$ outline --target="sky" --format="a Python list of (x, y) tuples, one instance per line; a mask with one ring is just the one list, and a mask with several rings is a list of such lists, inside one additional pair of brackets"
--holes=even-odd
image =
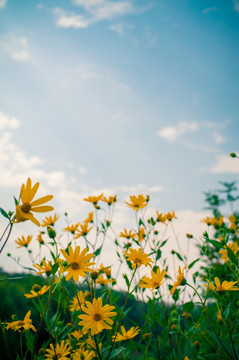
[[(21, 185), (30, 176), (34, 182), (39, 181), (41, 194), (53, 194), (56, 211), (62, 215), (67, 210), (73, 222), (85, 216), (91, 208), (81, 200), (86, 196), (103, 192), (107, 195), (117, 194), (121, 202), (117, 223), (128, 221), (128, 213), (121, 208), (131, 194), (149, 194), (151, 207), (162, 212), (175, 211), (178, 216), (178, 231), (181, 235), (187, 231), (201, 231), (200, 219), (204, 212), (204, 192), (218, 188), (218, 181), (231, 181), (239, 179), (239, 163), (228, 156), (231, 151), (239, 152), (239, 109), (238, 105), (239, 83), (239, 53), (238, 49), (239, 31), (239, 0), (233, 0), (146, 0), (53, 0), (49, 1), (21, 0), (0, 0), (0, 181), (1, 207), (7, 210), (14, 209), (13, 195), (18, 196)], [(2, 261), (3, 266), (9, 264), (5, 254)], [(8, 244), (5, 252), (13, 249), (12, 244)]]

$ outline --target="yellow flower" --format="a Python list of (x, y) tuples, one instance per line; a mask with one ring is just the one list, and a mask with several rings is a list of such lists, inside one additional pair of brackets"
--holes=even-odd
[(207, 216), (206, 218), (201, 220), (201, 222), (203, 222), (207, 224), (208, 226), (213, 225), (211, 223), (211, 219)]
[(98, 276), (95, 282), (98, 284), (104, 285), (108, 285), (110, 281), (108, 278), (104, 278), (103, 274), (102, 274)]
[(43, 220), (41, 225), (42, 227), (53, 226), (58, 219), (59, 219), (60, 215), (54, 214), (54, 216), (45, 217), (45, 219)]
[(179, 265), (178, 270), (177, 279), (175, 283), (173, 285), (172, 289), (170, 291), (171, 295), (174, 295), (175, 290), (179, 287), (184, 279), (184, 270), (186, 269), (186, 265), (181, 271), (181, 267)]
[(222, 323), (223, 321), (222, 314), (221, 316), (221, 312), (222, 311), (218, 310), (218, 314), (217, 315), (216, 314), (218, 323)]
[(83, 348), (79, 348), (73, 353), (73, 357), (72, 360), (90, 360), (94, 358), (95, 356), (95, 352), (91, 350), (84, 350)]
[[(93, 227), (88, 228), (89, 224), (90, 223), (86, 222), (82, 224), (80, 224), (81, 230), (77, 229), (75, 233), (74, 238), (76, 239), (82, 236), (86, 236), (90, 231)], [(78, 234), (77, 232), (78, 230)]]
[(16, 239), (18, 240), (14, 240), (16, 241), (14, 242), (20, 246), (17, 246), (17, 248), (25, 247), (29, 247), (28, 246), (31, 241), (33, 237), (32, 235), (28, 235), (26, 238), (23, 236)]
[(185, 360), (189, 360), (189, 359), (186, 355), (184, 359)]
[[(69, 338), (75, 338), (77, 340), (81, 339), (86, 333), (87, 335), (87, 332), (86, 331), (78, 330), (74, 330), (74, 331), (69, 334), (68, 333)], [(72, 324), (71, 325), (72, 327)]]
[(101, 200), (105, 202), (110, 206), (117, 201), (117, 195), (113, 196), (109, 196), (108, 199), (104, 196), (103, 196)]
[(93, 211), (89, 213), (88, 212), (88, 216), (84, 221), (84, 223), (93, 223), (94, 212)]
[(71, 304), (69, 307), (69, 309), (72, 313), (74, 310), (77, 311), (81, 310), (81, 306), (85, 303), (85, 296), (83, 292), (84, 291), (81, 291), (77, 293), (77, 298), (75, 295), (73, 298), (70, 302)]
[(125, 257), (126, 257), (128, 261), (132, 261), (132, 268), (139, 267), (142, 265), (149, 266), (147, 265), (151, 266), (152, 261), (147, 254), (143, 252), (142, 248), (139, 248), (138, 250), (130, 248), (129, 251), (129, 253), (125, 252)]
[(102, 201), (102, 198), (104, 194), (103, 193), (98, 196), (88, 196), (88, 197), (83, 199), (83, 201), (91, 202), (93, 205), (97, 205), (97, 204), (101, 199)]
[(11, 328), (12, 330), (21, 332), (19, 331), (27, 330), (31, 329), (36, 332), (37, 331), (33, 325), (32, 324), (32, 320), (30, 319), (31, 311), (28, 311), (23, 321), (20, 320), (9, 323), (8, 321), (6, 328), (7, 330)]
[(131, 195), (130, 198), (131, 203), (127, 202), (125, 202), (127, 206), (132, 208), (134, 210), (139, 211), (139, 209), (142, 209), (146, 207), (149, 200), (149, 196), (145, 196), (141, 194), (139, 195)]
[(70, 353), (70, 349), (69, 345), (66, 341), (62, 340), (60, 344), (56, 344), (54, 347), (53, 344), (50, 344), (50, 348), (46, 349), (47, 354), (45, 354), (45, 356), (46, 360), (56, 360), (54, 359), (61, 360), (65, 360), (69, 359), (68, 356)]
[(117, 313), (111, 311), (115, 309), (114, 305), (113, 307), (107, 304), (102, 307), (102, 300), (101, 298), (95, 299), (94, 297), (93, 302), (93, 304), (88, 301), (86, 301), (86, 308), (84, 305), (81, 310), (87, 314), (82, 314), (78, 316), (80, 320), (81, 319), (82, 319), (79, 323), (80, 326), (83, 326), (83, 330), (91, 330), (91, 336), (93, 336), (101, 332), (105, 329), (110, 329), (112, 328), (113, 320), (110, 318), (117, 315)]
[(37, 235), (36, 239), (41, 245), (45, 243), (44, 242), (42, 235), (44, 233), (40, 232), (39, 231), (38, 237)]
[[(227, 250), (226, 246), (224, 246), (225, 250), (219, 250), (219, 254), (220, 254), (224, 255), (219, 259), (222, 260), (223, 260), (223, 258), (226, 264), (229, 260), (228, 254), (228, 250)], [(227, 247), (231, 249), (235, 255), (236, 255), (239, 250), (238, 243), (236, 242), (232, 243), (228, 243), (227, 246)]]
[(27, 183), (22, 185), (21, 190), (20, 197), (22, 204), (17, 205), (16, 208), (16, 212), (14, 218), (16, 223), (17, 222), (22, 222), (28, 220), (32, 221), (34, 223), (39, 226), (40, 226), (40, 222), (33, 216), (32, 212), (46, 212), (54, 210), (55, 209), (51, 206), (39, 206), (51, 200), (53, 197), (52, 195), (48, 195), (38, 199), (39, 200), (32, 201), (38, 189), (40, 183), (36, 183), (32, 188), (31, 180), (32, 179), (28, 178)]
[(34, 267), (39, 270), (37, 273), (39, 275), (43, 274), (45, 273), (48, 277), (51, 273), (52, 269), (52, 261), (49, 261), (47, 264), (44, 258), (42, 261), (42, 265), (35, 263), (37, 264), (33, 264), (33, 268)]
[(116, 338), (114, 335), (112, 339), (114, 340), (115, 338), (115, 342), (124, 340), (128, 340), (134, 338), (140, 331), (139, 327), (131, 327), (127, 332), (124, 326), (121, 326), (121, 334), (119, 333), (117, 333)]
[(78, 231), (79, 223), (80, 225), (79, 221), (78, 223), (70, 225), (64, 228), (64, 231), (70, 232), (70, 233), (74, 234), (77, 229)]
[(109, 279), (111, 276), (111, 268), (110, 266), (106, 267), (102, 264), (104, 263), (101, 263), (98, 269), (99, 273), (100, 271), (103, 272)]
[(211, 289), (219, 292), (224, 291), (229, 291), (233, 290), (238, 291), (239, 289), (238, 287), (234, 286), (234, 285), (239, 282), (235, 281), (230, 281), (232, 282), (225, 281), (221, 284), (219, 279), (220, 278), (216, 277), (214, 279), (216, 286), (214, 286), (208, 279), (204, 279), (208, 282), (208, 285), (204, 285), (204, 286), (208, 286)]
[(157, 216), (157, 220), (158, 222), (162, 222), (164, 225), (167, 219), (167, 214), (163, 215), (163, 213), (159, 213), (156, 209)]
[(156, 289), (164, 283), (165, 281), (164, 277), (166, 273), (166, 270), (158, 268), (156, 273), (156, 275), (152, 269), (151, 274), (151, 278), (144, 276), (140, 281), (139, 286), (145, 288)]
[(32, 298), (40, 296), (44, 294), (49, 290), (50, 286), (44, 285), (41, 289), (39, 285), (38, 284), (39, 289), (36, 288), (36, 285), (34, 285), (32, 291), (31, 289), (30, 294), (25, 294), (23, 295), (27, 298)]
[(69, 267), (64, 270), (61, 270), (61, 272), (65, 271), (69, 271), (66, 277), (66, 281), (70, 280), (72, 276), (75, 282), (77, 282), (79, 278), (79, 276), (86, 277), (86, 272), (90, 272), (94, 270), (88, 267), (95, 264), (94, 262), (89, 262), (89, 260), (95, 255), (92, 253), (86, 255), (87, 251), (87, 248), (83, 249), (81, 253), (80, 250), (80, 246), (77, 246), (74, 252), (71, 246), (69, 246), (69, 256), (66, 251), (61, 249), (60, 251), (67, 261), (69, 265)]
[(119, 236), (124, 238), (131, 239), (135, 238), (137, 235), (137, 233), (133, 233), (132, 230), (127, 231), (124, 227), (124, 232), (120, 232)]
[(173, 210), (172, 213), (168, 212), (165, 216), (166, 216), (168, 221), (172, 221), (173, 218), (177, 219), (176, 215), (175, 217), (175, 213)]
[(137, 239), (139, 242), (143, 241), (146, 236), (145, 232), (145, 228), (144, 227), (140, 227), (140, 228), (137, 235)]

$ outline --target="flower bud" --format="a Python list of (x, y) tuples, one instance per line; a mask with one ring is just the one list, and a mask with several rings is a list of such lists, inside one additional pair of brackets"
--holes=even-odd
[(48, 234), (49, 238), (54, 239), (55, 239), (56, 235), (56, 232), (55, 231), (52, 227), (48, 226), (47, 229)]

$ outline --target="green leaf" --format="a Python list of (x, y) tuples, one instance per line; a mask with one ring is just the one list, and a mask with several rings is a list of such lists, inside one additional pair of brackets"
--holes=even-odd
[(188, 265), (188, 269), (191, 269), (194, 265), (194, 264), (200, 260), (200, 258), (199, 258), (195, 260)]
[(160, 259), (161, 257), (161, 251), (159, 248), (157, 251), (156, 261)]
[(101, 252), (102, 246), (99, 247), (99, 249), (98, 247), (94, 253), (95, 257), (99, 256)]
[(0, 208), (0, 211), (3, 216), (8, 219), (9, 219), (9, 216), (4, 209)]
[(183, 261), (183, 259), (181, 255), (177, 252), (175, 250), (175, 253), (179, 260)]
[(19, 202), (14, 195), (14, 199), (15, 205), (16, 207), (19, 203)]
[(126, 349), (124, 348), (126, 347), (122, 346), (118, 349), (113, 350), (108, 358), (108, 360), (114, 359), (119, 355)]
[(217, 250), (221, 250), (219, 249), (223, 248), (223, 246), (221, 242), (215, 240), (207, 239), (207, 241), (213, 245)]
[(238, 261), (236, 256), (232, 250), (227, 246), (227, 250), (229, 259), (236, 265), (238, 264)]
[(191, 301), (188, 302), (183, 305), (183, 308), (185, 312), (189, 312), (190, 313), (194, 308), (194, 303)]
[(130, 283), (129, 280), (127, 276), (127, 274), (123, 274), (123, 279), (124, 277), (127, 287), (129, 288)]
[(162, 247), (167, 243), (168, 239), (167, 239), (165, 240), (164, 240), (160, 246), (160, 249)]

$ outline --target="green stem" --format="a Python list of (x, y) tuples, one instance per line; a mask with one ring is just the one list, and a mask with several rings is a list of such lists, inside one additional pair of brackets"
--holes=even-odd
[(11, 233), (13, 225), (13, 223), (9, 223), (4, 232), (0, 240), (0, 241), (2, 240), (5, 233), (9, 226), (10, 224), (10, 228), (8, 234), (4, 243), (1, 249), (0, 248), (0, 253), (1, 253), (7, 242)]

